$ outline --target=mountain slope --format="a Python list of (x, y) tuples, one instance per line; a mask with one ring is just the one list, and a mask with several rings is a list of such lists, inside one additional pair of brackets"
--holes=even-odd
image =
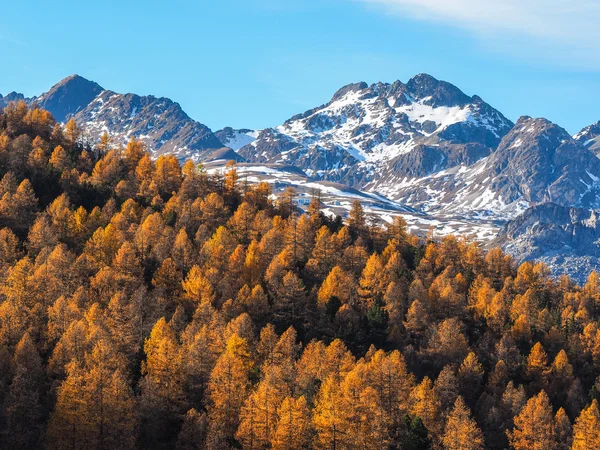
[(197, 160), (205, 158), (213, 158), (215, 151), (225, 147), (208, 127), (192, 119), (181, 109), (180, 105), (167, 98), (157, 98), (153, 96), (140, 96), (133, 94), (121, 94), (106, 90), (96, 83), (76, 74), (63, 79), (47, 92), (35, 98), (25, 98), (22, 94), (12, 93), (4, 97), (0, 96), (0, 106), (5, 106), (8, 102), (22, 100), (29, 104), (36, 104), (52, 113), (58, 122), (64, 122), (73, 116), (82, 130), (84, 138), (95, 144), (104, 132), (108, 133), (115, 145), (124, 144), (133, 136), (144, 141), (150, 151), (157, 155), (171, 152), (182, 159), (192, 158)]
[(570, 137), (566, 131), (547, 120), (522, 117), (514, 127), (502, 140), (496, 151), (472, 165), (464, 165), (441, 171), (426, 177), (412, 178), (391, 174), (367, 185), (366, 189), (378, 191), (393, 199), (403, 198), (405, 203), (429, 212), (435, 211), (445, 214), (454, 214), (495, 216), (500, 219), (511, 219), (535, 203), (554, 202), (561, 205), (591, 208), (600, 206), (598, 183), (600, 179), (600, 160), (586, 148)]
[(113, 141), (121, 143), (127, 141), (132, 136), (144, 141), (155, 154), (171, 153), (182, 159), (191, 158), (198, 159), (224, 146), (208, 127), (191, 119), (181, 108), (179, 104), (167, 98), (159, 98), (152, 96), (140, 96), (133, 94), (121, 94), (105, 90), (88, 105), (74, 116), (85, 132), (88, 138), (96, 142), (105, 131), (112, 137)]

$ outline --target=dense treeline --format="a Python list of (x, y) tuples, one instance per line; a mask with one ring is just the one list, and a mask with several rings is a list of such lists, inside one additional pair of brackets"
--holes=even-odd
[(316, 198), (305, 215), (295, 209), (291, 189), (275, 200), (268, 184), (249, 185), (239, 180), (233, 164), (223, 174), (209, 175), (198, 165), (164, 155), (153, 161), (136, 139), (117, 149), (106, 135), (94, 149), (82, 145), (74, 120), (62, 127), (46, 112), (11, 103), (0, 116), (0, 439), (3, 448), (110, 449), (147, 448), (207, 449), (483, 449), (600, 449), (600, 322), (600, 279), (594, 272), (582, 288), (565, 277), (554, 282), (544, 265), (526, 263), (518, 267), (497, 248), (485, 253), (476, 245), (449, 236), (439, 243), (424, 242), (409, 234), (400, 217), (384, 229), (368, 225), (359, 203), (354, 204), (347, 224), (323, 216)]

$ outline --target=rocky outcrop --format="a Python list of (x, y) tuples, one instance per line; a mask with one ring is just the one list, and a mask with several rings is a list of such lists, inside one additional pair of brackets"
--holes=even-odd
[(545, 203), (530, 208), (517, 218), (504, 224), (492, 245), (500, 246), (519, 261), (534, 260), (539, 260), (547, 263), (556, 274), (567, 273), (580, 282), (584, 282), (590, 271), (600, 267), (600, 214), (594, 211), (578, 208), (571, 208), (551, 203)]
[(585, 128), (573, 137), (576, 140), (596, 154), (598, 156), (600, 156), (600, 121)]
[(32, 100), (42, 108), (50, 111), (58, 122), (64, 122), (77, 113), (86, 107), (104, 90), (101, 86), (78, 75), (73, 75), (66, 78), (52, 87), (48, 92)]

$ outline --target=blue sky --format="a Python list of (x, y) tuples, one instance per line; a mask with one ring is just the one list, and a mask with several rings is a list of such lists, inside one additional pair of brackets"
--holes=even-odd
[(320, 0), (271, 0), (171, 1), (105, 0), (99, 2), (31, 0), (22, 2), (3, 2), (0, 13), (0, 94), (15, 90), (31, 96), (42, 92), (67, 75), (77, 73), (115, 91), (167, 96), (180, 103), (189, 115), (216, 130), (224, 126), (259, 128), (278, 125), (293, 115), (328, 101), (337, 88), (354, 81), (406, 81), (413, 75), (424, 72), (453, 83), (470, 95), (477, 94), (514, 121), (521, 115), (548, 117), (573, 133), (600, 118), (600, 4), (599, 0)]

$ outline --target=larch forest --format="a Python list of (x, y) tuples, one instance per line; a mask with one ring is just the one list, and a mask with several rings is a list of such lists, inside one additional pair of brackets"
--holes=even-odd
[(323, 215), (316, 196), (305, 215), (295, 208), (293, 189), (275, 199), (267, 183), (249, 184), (239, 177), (233, 163), (222, 173), (209, 174), (198, 164), (167, 155), (153, 159), (139, 140), (120, 147), (105, 135), (96, 147), (83, 143), (75, 120), (59, 125), (48, 112), (22, 103), (10, 103), (0, 115), (0, 447), (10, 449), (271, 449), (275, 450), (416, 449), (476, 450), (480, 449), (551, 450), (600, 449), (600, 279), (594, 272), (582, 287), (564, 276), (555, 281), (544, 264), (527, 262), (518, 266), (498, 248), (486, 251), (462, 238), (421, 239), (409, 233), (401, 217), (385, 227), (370, 224), (359, 202), (354, 203), (348, 221)]

